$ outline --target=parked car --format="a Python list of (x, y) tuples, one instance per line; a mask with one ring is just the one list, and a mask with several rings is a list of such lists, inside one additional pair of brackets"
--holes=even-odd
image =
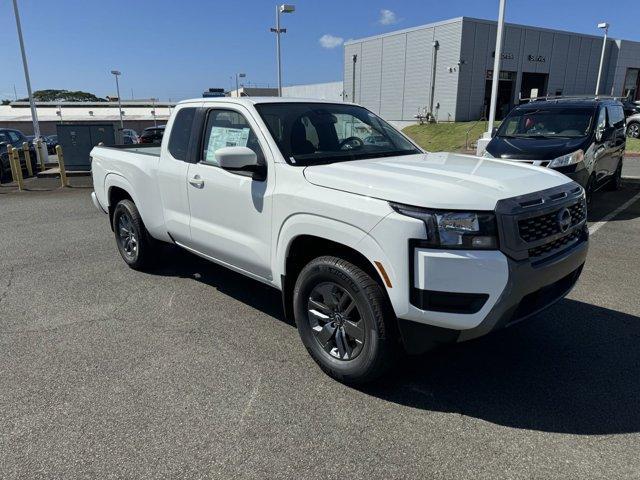
[(515, 107), (506, 117), (487, 146), (484, 156), (547, 167), (561, 172), (585, 187), (587, 199), (591, 200), (593, 192), (603, 187), (620, 189), (623, 160), (626, 146), (624, 112), (620, 101), (609, 99), (571, 99), (567, 98), (532, 102)]
[(58, 142), (58, 136), (56, 135), (50, 135), (44, 137), (47, 147), (48, 153), (50, 154), (54, 154), (56, 153), (55, 148), (59, 143)]
[(622, 100), (623, 107), (625, 115), (625, 117), (629, 117), (633, 115), (640, 114), (640, 104), (638, 101), (634, 101), (628, 98)]
[(130, 135), (123, 134), (122, 138), (122, 142), (124, 145), (128, 145), (135, 144), (139, 143), (137, 138)]
[[(123, 141), (124, 144), (139, 143), (139, 136), (135, 130), (131, 129), (122, 129)], [(130, 137), (128, 138), (123, 138), (125, 137)]]
[(27, 170), (24, 156), (22, 148), (24, 142), (28, 142), (29, 146), (30, 158), (32, 166), (32, 171), (35, 172), (37, 164), (35, 149), (26, 136), (23, 135), (20, 131), (11, 129), (0, 129), (0, 183), (3, 183), (11, 181), (11, 169), (7, 152), (7, 146), (10, 145), (19, 150), (21, 163), (23, 171), (23, 175), (27, 175)]
[[(165, 241), (281, 290), (285, 314), (294, 319), (305, 348), (325, 372), (344, 382), (365, 382), (377, 377), (394, 361), (400, 348), (418, 354), (440, 344), (469, 340), (528, 317), (565, 296), (577, 281), (586, 258), (588, 238), (584, 189), (555, 170), (449, 153), (427, 153), (368, 109), (352, 104), (272, 98), (207, 98), (181, 102), (172, 114), (161, 146), (113, 147), (97, 146), (92, 150), (93, 204), (108, 215), (122, 259), (133, 269), (146, 269), (162, 259), (155, 249)], [(367, 145), (364, 138), (382, 136), (387, 141)], [(273, 355), (288, 355), (281, 345), (274, 345)]]
[(627, 136), (634, 138), (640, 138), (640, 112), (639, 114), (633, 115), (627, 118), (626, 123), (626, 128)]
[(146, 128), (142, 133), (139, 140), (139, 143), (146, 144), (153, 143), (157, 143), (157, 144), (161, 143), (164, 133), (165, 129), (165, 125), (153, 127)]

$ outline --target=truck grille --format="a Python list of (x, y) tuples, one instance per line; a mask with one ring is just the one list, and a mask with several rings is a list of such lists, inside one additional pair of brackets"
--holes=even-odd
[(587, 209), (583, 188), (574, 183), (570, 183), (533, 193), (501, 200), (496, 205), (501, 251), (514, 260), (521, 261), (529, 260), (532, 265), (539, 265), (587, 240), (588, 236), (585, 232)]
[[(518, 221), (518, 228), (520, 237), (526, 242), (535, 242), (556, 234), (560, 233), (560, 227), (557, 218), (559, 213), (564, 207), (543, 215), (523, 219)], [(585, 219), (586, 211), (584, 202), (579, 201), (567, 207), (571, 215), (571, 227), (575, 226)]]
[(554, 253), (572, 244), (579, 239), (582, 234), (582, 229), (576, 229), (567, 235), (550, 242), (537, 247), (532, 248), (528, 250), (529, 257), (535, 260), (538, 257), (546, 256)]

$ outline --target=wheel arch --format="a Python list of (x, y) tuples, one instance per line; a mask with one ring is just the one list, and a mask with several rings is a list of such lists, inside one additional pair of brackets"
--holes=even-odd
[(105, 179), (105, 190), (107, 194), (107, 204), (110, 223), (112, 225), (113, 214), (116, 204), (124, 199), (129, 199), (140, 209), (133, 193), (133, 189), (125, 178), (115, 174), (109, 174)]
[(283, 305), (287, 318), (293, 319), (292, 304), (292, 294), (297, 276), (304, 266), (314, 258), (325, 255), (333, 255), (350, 261), (365, 271), (378, 283), (389, 301), (388, 289), (392, 280), (388, 277), (383, 277), (376, 263), (389, 266), (388, 261), (381, 248), (368, 236), (366, 232), (354, 226), (336, 220), (308, 215), (300, 215), (300, 219), (290, 220), (289, 224), (284, 226), (278, 242), (274, 279), (280, 283), (283, 299)]

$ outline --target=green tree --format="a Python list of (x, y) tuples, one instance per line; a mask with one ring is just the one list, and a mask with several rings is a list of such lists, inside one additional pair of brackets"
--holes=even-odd
[[(81, 91), (72, 91), (64, 90), (49, 89), (45, 90), (38, 90), (33, 92), (34, 101), (49, 102), (63, 101), (66, 102), (105, 102), (106, 99), (98, 97), (92, 93)], [(28, 97), (23, 99), (19, 101), (28, 101)]]

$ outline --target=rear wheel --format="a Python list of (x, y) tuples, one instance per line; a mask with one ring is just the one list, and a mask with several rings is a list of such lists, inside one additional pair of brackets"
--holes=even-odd
[(640, 123), (634, 122), (635, 123), (630, 123), (627, 127), (627, 136), (634, 138), (640, 138)]
[(622, 170), (623, 164), (621, 159), (619, 164), (613, 176), (606, 187), (610, 191), (616, 191), (622, 189)]
[(313, 260), (302, 269), (296, 281), (293, 298), (296, 324), (303, 343), (314, 360), (327, 374), (345, 383), (363, 383), (373, 380), (383, 374), (392, 363), (396, 346), (392, 312), (381, 286), (362, 269), (346, 260), (331, 256), (323, 256)]
[(118, 249), (125, 262), (132, 268), (138, 270), (143, 270), (152, 266), (155, 261), (155, 252), (156, 242), (149, 234), (146, 229), (136, 206), (131, 200), (126, 199), (120, 201), (115, 207), (112, 221), (113, 228)]

